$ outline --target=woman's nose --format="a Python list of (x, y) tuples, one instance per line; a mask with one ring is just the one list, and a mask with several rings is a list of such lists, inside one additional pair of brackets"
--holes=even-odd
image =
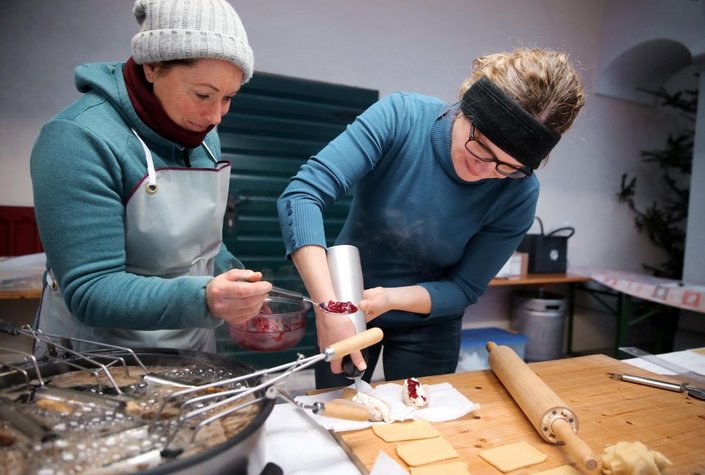
[(482, 173), (483, 175), (488, 176), (493, 176), (495, 173), (495, 164), (492, 162), (486, 162), (482, 160), (476, 159), (478, 163), (479, 169)]
[(207, 118), (208, 122), (213, 125), (218, 125), (222, 121), (222, 117), (227, 113), (227, 107), (224, 112), (222, 106), (219, 104), (214, 104), (209, 106), (205, 109), (204, 114), (205, 118)]

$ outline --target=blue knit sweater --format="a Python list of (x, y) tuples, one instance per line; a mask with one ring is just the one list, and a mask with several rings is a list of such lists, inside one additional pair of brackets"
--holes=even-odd
[[(69, 310), (86, 325), (141, 330), (168, 329), (217, 326), (221, 321), (207, 314), (205, 287), (211, 276), (190, 276), (167, 279), (137, 275), (125, 271), (125, 205), (131, 192), (146, 173), (146, 164), (142, 147), (130, 129), (134, 128), (147, 144), (153, 155), (155, 168), (184, 167), (186, 153), (192, 167), (213, 167), (213, 161), (201, 146), (189, 151), (155, 133), (139, 119), (129, 100), (123, 77), (123, 64), (88, 64), (76, 68), (75, 80), (82, 97), (44, 125), (33, 149), (30, 163), (37, 221), (48, 262), (61, 288)], [(241, 265), (222, 244), (215, 263), (217, 273)], [(205, 139), (210, 149), (219, 158), (221, 143), (213, 130)]]
[(418, 325), (460, 318), (469, 304), (473, 304), (484, 293), (489, 282), (508, 259), (532, 224), (539, 192), (539, 182), (535, 175), (525, 179), (486, 179), (471, 183), (462, 181), (454, 171), (450, 156), (452, 123), (458, 108), (431, 97), (408, 93), (396, 93), (383, 98), (358, 117), (346, 130), (303, 166), (278, 200), (280, 221), (288, 255), (305, 245), (325, 246), (322, 213), (327, 206), (354, 190), (350, 213), (336, 243), (356, 245), (359, 249), (366, 289), (377, 286), (394, 287), (418, 284), (426, 288), (431, 296), (432, 310), (428, 316), (398, 311), (389, 312), (374, 320), (380, 326)]

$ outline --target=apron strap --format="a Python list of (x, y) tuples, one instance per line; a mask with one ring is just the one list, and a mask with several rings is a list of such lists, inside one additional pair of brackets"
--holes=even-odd
[(151, 152), (145, 143), (137, 133), (134, 129), (130, 129), (137, 138), (141, 144), (145, 154), (145, 158), (147, 163), (148, 175), (148, 183), (147, 188), (148, 192), (153, 193), (156, 191), (156, 175)]
[(50, 266), (46, 273), (46, 279), (45, 279), (47, 284), (52, 290), (56, 290), (58, 286), (58, 284), (53, 273), (53, 271)]
[(207, 145), (205, 141), (205, 139), (202, 143), (208, 154), (217, 166), (218, 162), (218, 161), (215, 156)]

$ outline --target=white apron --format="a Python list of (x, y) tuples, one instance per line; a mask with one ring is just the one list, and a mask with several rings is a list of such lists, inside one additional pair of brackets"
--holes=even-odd
[[(200, 276), (214, 274), (214, 257), (218, 253), (222, 239), (222, 226), (229, 186), (230, 162), (224, 161), (218, 162), (204, 142), (203, 146), (215, 163), (215, 168), (166, 168), (155, 170), (151, 152), (133, 129), (144, 150), (148, 173), (138, 188), (128, 200), (126, 207), (126, 271), (141, 275), (168, 278), (187, 275)], [(202, 328), (144, 331), (86, 326), (70, 313), (50, 269), (44, 288), (36, 327), (46, 333), (79, 338), (133, 348), (172, 348), (216, 352), (215, 332), (214, 328)], [(76, 350), (96, 349), (94, 347), (73, 343)]]

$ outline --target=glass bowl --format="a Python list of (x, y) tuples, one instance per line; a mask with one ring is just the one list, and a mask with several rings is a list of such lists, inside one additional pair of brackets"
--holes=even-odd
[(229, 324), (229, 332), (232, 339), (240, 346), (246, 349), (256, 351), (280, 351), (294, 347), (301, 341), (305, 333), (306, 321), (306, 314), (311, 307), (309, 303), (290, 299), (268, 297), (265, 301), (263, 307), (258, 314), (243, 324)]

